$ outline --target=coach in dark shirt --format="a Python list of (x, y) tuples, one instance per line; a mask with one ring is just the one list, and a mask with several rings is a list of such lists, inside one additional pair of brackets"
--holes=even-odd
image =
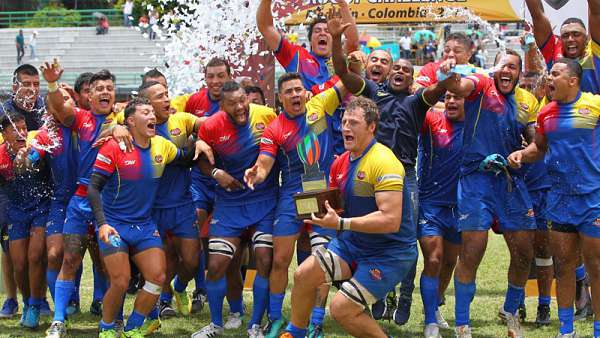
[(5, 111), (16, 112), (21, 114), (25, 117), (28, 130), (37, 130), (43, 125), (42, 117), (45, 108), (43, 98), (39, 95), (40, 91), (40, 82), (38, 70), (33, 66), (29, 64), (25, 64), (16, 68), (13, 74), (13, 90), (12, 97), (0, 105), (0, 118), (5, 115)]

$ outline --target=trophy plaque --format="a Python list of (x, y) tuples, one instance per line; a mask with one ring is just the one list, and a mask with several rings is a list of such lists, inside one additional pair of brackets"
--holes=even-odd
[(321, 217), (327, 213), (324, 201), (328, 201), (331, 207), (339, 213), (343, 212), (343, 201), (340, 190), (336, 188), (332, 189), (328, 189), (325, 174), (319, 169), (320, 146), (319, 142), (315, 134), (311, 132), (297, 146), (298, 155), (304, 166), (304, 173), (301, 177), (302, 187), (302, 192), (297, 193), (293, 196), (296, 209), (296, 217), (299, 219), (310, 219), (313, 212), (317, 217)]

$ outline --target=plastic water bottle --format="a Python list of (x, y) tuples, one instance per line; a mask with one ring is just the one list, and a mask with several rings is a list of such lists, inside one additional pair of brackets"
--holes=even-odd
[(39, 152), (34, 149), (31, 149), (28, 155), (28, 159), (31, 163), (35, 163), (40, 160), (40, 156)]
[(121, 239), (119, 235), (118, 235), (113, 234), (109, 236), (109, 241), (112, 246), (116, 248), (121, 246)]

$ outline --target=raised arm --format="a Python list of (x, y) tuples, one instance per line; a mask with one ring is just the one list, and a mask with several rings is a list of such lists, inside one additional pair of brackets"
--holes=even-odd
[(588, 25), (591, 37), (596, 42), (600, 41), (600, 0), (588, 0), (589, 14), (589, 25)]
[(75, 108), (71, 102), (65, 101), (61, 92), (58, 88), (58, 81), (65, 70), (60, 65), (56, 59), (51, 66), (47, 61), (40, 68), (43, 76), (48, 83), (48, 103), (53, 109), (57, 120), (66, 127), (70, 127), (73, 123), (75, 119)]
[(547, 16), (545, 15), (542, 0), (526, 0), (525, 2), (530, 13), (534, 24), (533, 30), (535, 39), (537, 45), (541, 47), (552, 33), (552, 28), (551, 23)]
[(353, 72), (348, 71), (346, 58), (343, 51), (341, 39), (341, 36), (346, 29), (351, 26), (348, 24), (342, 24), (340, 19), (335, 18), (328, 21), (328, 29), (332, 37), (332, 57), (336, 75), (339, 76), (342, 83), (350, 93), (358, 93), (364, 85), (364, 81), (361, 76), (358, 75)]
[(439, 86), (460, 96), (465, 97), (469, 96), (473, 92), (475, 88), (475, 84), (473, 81), (466, 78), (462, 78), (459, 74), (453, 73), (452, 74), (451, 70), (455, 65), (454, 59), (448, 59), (441, 64), (439, 69), (441, 73), (447, 75), (447, 78), (437, 83)]
[(257, 27), (263, 36), (267, 44), (271, 50), (275, 50), (279, 47), (282, 36), (281, 34), (274, 25), (271, 6), (273, 2), (270, 0), (261, 0), (261, 1), (256, 14)]
[(339, 0), (338, 4), (340, 7), (341, 18), (343, 24), (351, 24), (346, 30), (344, 34), (346, 38), (345, 43), (345, 50), (347, 55), (359, 49), (360, 43), (358, 30), (353, 16), (346, 1), (347, 0)]

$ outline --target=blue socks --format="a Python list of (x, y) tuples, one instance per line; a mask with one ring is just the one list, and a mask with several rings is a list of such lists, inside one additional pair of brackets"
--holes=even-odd
[(162, 291), (160, 295), (159, 300), (161, 303), (165, 302), (170, 304), (172, 301), (173, 294)]
[(130, 331), (137, 328), (141, 327), (143, 325), (145, 318), (146, 317), (135, 310), (133, 310), (132, 314), (128, 317), (127, 323), (124, 329), (124, 331)]
[(524, 298), (524, 288), (517, 287), (509, 283), (508, 286), (505, 298), (504, 307), (504, 311), (514, 315), (517, 311), (519, 306)]
[(270, 293), (269, 306), (269, 318), (273, 321), (275, 321), (282, 318), (282, 307), (285, 296), (285, 293), (278, 293), (276, 294)]
[(297, 250), (297, 262), (298, 266), (311, 255), (311, 252), (301, 251), (302, 250)]
[(232, 313), (238, 313), (241, 315), (245, 314), (244, 313), (243, 308), (243, 298), (237, 299), (229, 299), (230, 298), (227, 299), (229, 304), (231, 314)]
[(573, 323), (574, 311), (572, 306), (568, 308), (558, 308), (558, 314), (560, 329), (560, 334), (568, 334), (572, 332), (573, 332)]
[(285, 331), (291, 334), (293, 338), (303, 338), (306, 336), (307, 330), (306, 328), (303, 329), (295, 327), (291, 322), (287, 325)]
[(206, 283), (207, 296), (210, 310), (210, 315), (212, 323), (216, 325), (221, 327), (223, 326), (222, 315), (223, 301), (225, 297), (227, 289), (226, 278), (224, 277), (216, 281), (211, 281), (207, 280)]
[(156, 304), (149, 313), (148, 312), (147, 318), (151, 320), (154, 320), (159, 318), (158, 306), (157, 308)]
[(594, 337), (600, 337), (600, 321), (598, 320), (594, 320)]
[(253, 288), (253, 302), (252, 317), (248, 324), (248, 328), (251, 328), (255, 323), (260, 325), (263, 315), (266, 310), (269, 303), (269, 282), (268, 278), (264, 278), (257, 274), (254, 281)]
[(584, 279), (586, 275), (586, 273), (585, 266), (582, 264), (576, 268), (576, 280), (579, 281)]
[(54, 321), (64, 322), (65, 320), (66, 307), (67, 307), (69, 300), (74, 289), (74, 281), (69, 281), (57, 280), (55, 284), (55, 304)]
[(541, 296), (541, 294), (538, 298), (538, 305), (550, 305), (551, 299), (551, 297), (549, 296)]
[(93, 266), (93, 276), (94, 280), (93, 301), (102, 301), (103, 298), (105, 293), (108, 288), (108, 282), (104, 275), (97, 270), (96, 266)]
[(99, 325), (100, 331), (105, 331), (115, 329), (115, 322), (109, 323), (108, 324), (101, 320)]
[(51, 296), (54, 302), (55, 302), (55, 286), (57, 278), (59, 274), (59, 271), (47, 269), (46, 274), (47, 284), (51, 294)]
[(41, 304), (42, 300), (41, 298), (36, 298), (30, 297), (28, 303), (29, 306), (32, 307), (39, 308)]
[(470, 304), (472, 301), (476, 291), (476, 286), (475, 282), (465, 284), (460, 282), (457, 278), (454, 278), (455, 292), (456, 297), (455, 310), (455, 323), (456, 327), (470, 324)]
[(187, 287), (187, 284), (183, 284), (178, 277), (179, 276), (175, 276), (173, 283), (173, 287), (176, 292), (180, 293), (185, 291)]
[(425, 325), (437, 323), (435, 312), (437, 311), (439, 302), (438, 297), (439, 282), (439, 278), (435, 277), (429, 277), (422, 274), (420, 281), (420, 290), (424, 308), (425, 316)]
[(324, 319), (325, 313), (325, 309), (320, 307), (314, 307), (311, 316), (311, 324), (316, 325), (322, 325)]
[(206, 283), (205, 280), (205, 257), (204, 250), (203, 250), (199, 252), (199, 264), (197, 272), (194, 278), (195, 282), (195, 289), (198, 290), (206, 291), (207, 289)]

